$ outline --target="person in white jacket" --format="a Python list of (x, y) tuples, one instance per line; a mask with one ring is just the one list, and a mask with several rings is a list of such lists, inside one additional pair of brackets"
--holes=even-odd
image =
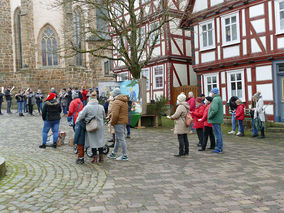
[(258, 92), (253, 96), (256, 101), (256, 106), (254, 112), (254, 114), (255, 124), (257, 128), (256, 129), (261, 131), (261, 135), (257, 138), (263, 138), (265, 137), (264, 133), (265, 115), (264, 104), (263, 97), (262, 97), (260, 92)]

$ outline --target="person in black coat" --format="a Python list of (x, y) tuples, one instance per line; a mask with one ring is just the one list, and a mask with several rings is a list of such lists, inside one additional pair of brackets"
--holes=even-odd
[(46, 148), (46, 144), (49, 130), (52, 129), (53, 135), (53, 147), (56, 148), (56, 144), (58, 139), (60, 119), (61, 119), (60, 114), (62, 110), (60, 105), (58, 101), (56, 99), (56, 94), (54, 93), (49, 93), (49, 95), (46, 100), (43, 107), (42, 114), (42, 118), (44, 122), (44, 124), (42, 132), (42, 145), (39, 146), (39, 148)]
[(228, 132), (228, 134), (235, 134), (236, 126), (236, 119), (235, 117), (237, 106), (236, 102), (235, 104), (236, 100), (240, 99), (236, 96), (232, 96), (229, 101), (229, 106), (232, 113), (232, 131)]
[(7, 90), (6, 88), (4, 95), (5, 93), (5, 96), (7, 104), (7, 113), (9, 114), (13, 113), (11, 111), (12, 100), (11, 93), (13, 89), (10, 88), (12, 87), (7, 87)]
[(127, 138), (130, 138), (130, 129), (132, 122), (132, 111), (131, 113), (132, 105), (132, 101), (128, 99), (128, 124), (126, 125), (127, 131)]

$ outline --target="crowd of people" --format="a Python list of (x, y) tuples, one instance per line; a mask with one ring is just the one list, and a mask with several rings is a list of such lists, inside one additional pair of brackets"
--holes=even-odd
[[(174, 132), (178, 136), (179, 148), (179, 153), (174, 156), (179, 157), (189, 154), (189, 144), (187, 136), (188, 133), (193, 133), (194, 129), (196, 131), (199, 143), (196, 145), (201, 148), (197, 151), (205, 151), (207, 146), (208, 138), (210, 136), (210, 145), (209, 149), (213, 149), (213, 153), (223, 153), (223, 137), (221, 127), (224, 119), (223, 104), (218, 88), (213, 88), (210, 92), (208, 97), (206, 97), (202, 94), (195, 99), (192, 91), (188, 93), (188, 99), (184, 93), (182, 93), (177, 97), (177, 107), (175, 113), (171, 116), (166, 116), (170, 119), (175, 121)], [(250, 110), (251, 119), (253, 133), (252, 137), (264, 138), (265, 118), (263, 99), (260, 92), (258, 92), (252, 96), (252, 106)], [(235, 96), (230, 98), (229, 104), (232, 115), (232, 131), (228, 132), (228, 134), (235, 134), (240, 137), (244, 136), (244, 127), (243, 122), (245, 118), (245, 106), (239, 98)], [(187, 127), (187, 116), (191, 117), (193, 121), (191, 125)], [(236, 119), (238, 122), (238, 131), (236, 134)], [(260, 131), (261, 135), (258, 135), (258, 131)]]
[[(98, 92), (90, 88), (89, 91), (83, 86), (82, 89), (74, 88), (62, 89), (59, 94), (52, 87), (46, 99), (45, 99), (40, 89), (35, 94), (31, 88), (19, 90), (14, 96), (17, 102), (19, 116), (24, 116), (22, 112), (28, 112), (33, 116), (33, 106), (35, 102), (44, 122), (42, 133), (42, 144), (38, 148), (46, 148), (48, 133), (52, 128), (53, 136), (53, 147), (56, 148), (56, 143), (58, 139), (61, 114), (62, 110), (67, 119), (69, 125), (73, 127), (74, 133), (74, 143), (77, 147), (78, 151), (78, 157), (75, 163), (84, 164), (84, 147), (90, 147), (93, 154), (92, 163), (103, 162), (103, 147), (105, 146), (104, 133), (105, 120), (108, 120), (109, 131), (113, 137), (108, 141), (114, 143), (108, 147), (114, 147), (113, 151), (107, 157), (118, 160), (128, 160), (127, 147), (125, 138), (130, 138), (131, 113), (132, 103), (129, 96), (122, 95), (119, 88), (114, 89), (110, 94), (110, 96), (103, 106), (98, 102)], [(205, 151), (207, 146), (208, 138), (210, 138), (210, 148), (213, 153), (223, 153), (223, 137), (221, 127), (224, 119), (223, 102), (218, 88), (213, 88), (206, 98), (202, 93), (199, 97), (195, 98), (193, 92), (188, 92), (188, 97), (182, 92), (177, 98), (177, 107), (175, 113), (167, 118), (175, 121), (174, 132), (178, 136), (179, 148), (179, 153), (174, 156), (179, 157), (189, 154), (189, 144), (187, 135), (196, 131), (198, 138), (198, 143), (199, 151)], [(253, 137), (264, 138), (265, 118), (263, 99), (260, 92), (258, 92), (252, 96), (252, 105), (250, 112), (252, 123)], [(232, 130), (227, 134), (235, 134), (240, 137), (244, 136), (244, 132), (245, 106), (238, 97), (234, 96), (230, 98), (229, 105), (232, 116)], [(7, 106), (7, 113), (11, 114), (12, 92), (15, 87), (7, 87), (5, 91), (3, 87), (0, 93), (0, 114), (2, 114), (1, 107), (4, 97), (6, 98)], [(121, 146), (122, 151), (122, 155), (118, 157), (118, 151)], [(238, 131), (236, 134), (236, 121), (238, 121)]]

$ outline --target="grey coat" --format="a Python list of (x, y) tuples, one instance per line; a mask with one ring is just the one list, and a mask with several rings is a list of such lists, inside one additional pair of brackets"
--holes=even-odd
[(181, 102), (177, 108), (175, 113), (171, 117), (172, 121), (173, 119), (175, 123), (174, 128), (174, 134), (188, 134), (189, 132), (189, 128), (185, 125), (186, 116), (189, 110), (189, 104), (186, 102)]
[(261, 95), (258, 101), (257, 100), (256, 107), (254, 113), (254, 119), (256, 119), (259, 115), (259, 119), (264, 122), (265, 121), (265, 117), (264, 102), (262, 97)]
[(105, 145), (104, 138), (104, 120), (105, 114), (103, 106), (99, 105), (97, 100), (93, 99), (92, 98), (80, 113), (77, 119), (77, 122), (83, 120), (87, 123), (94, 117), (96, 116), (98, 123), (98, 129), (94, 132), (87, 132), (86, 130), (85, 139), (85, 146), (89, 146), (91, 148), (100, 148), (104, 146)]

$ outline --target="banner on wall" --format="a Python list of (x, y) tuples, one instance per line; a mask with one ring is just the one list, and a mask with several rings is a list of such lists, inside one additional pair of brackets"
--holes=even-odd
[(100, 97), (104, 97), (108, 98), (110, 94), (110, 92), (114, 90), (116, 88), (120, 88), (120, 83), (118, 82), (99, 82), (98, 84), (98, 88), (100, 96)]

